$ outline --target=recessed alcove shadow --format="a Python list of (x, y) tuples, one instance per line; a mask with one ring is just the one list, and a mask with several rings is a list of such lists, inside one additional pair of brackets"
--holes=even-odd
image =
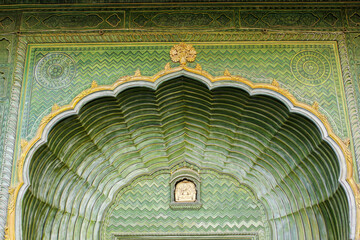
[[(209, 170), (227, 174), (253, 190), (254, 196), (263, 205), (270, 230), (259, 239), (349, 239), (349, 204), (345, 189), (339, 184), (340, 166), (336, 154), (330, 145), (323, 139), (320, 131), (313, 121), (302, 115), (290, 111), (286, 105), (271, 96), (259, 95), (251, 96), (245, 91), (231, 86), (219, 86), (211, 90), (202, 82), (185, 77), (178, 77), (161, 83), (156, 89), (138, 86), (131, 87), (119, 93), (116, 97), (103, 96), (86, 103), (76, 115), (69, 116), (54, 125), (47, 136), (47, 142), (38, 148), (32, 156), (29, 166), (29, 186), (21, 201), (21, 221), (22, 239), (102, 239), (100, 233), (105, 222), (104, 217), (115, 203), (117, 194), (144, 176), (151, 176), (161, 171), (170, 171), (173, 166), (186, 162)], [(202, 219), (204, 227), (188, 230), (188, 233), (205, 232), (216, 232), (206, 220)], [(225, 221), (226, 216), (217, 215), (213, 218)], [(214, 180), (214, 189), (220, 189)], [(198, 221), (195, 216), (188, 221)], [(255, 217), (251, 224), (256, 225)], [(160, 229), (147, 229), (153, 232)], [(170, 197), (161, 201), (170, 201)]]

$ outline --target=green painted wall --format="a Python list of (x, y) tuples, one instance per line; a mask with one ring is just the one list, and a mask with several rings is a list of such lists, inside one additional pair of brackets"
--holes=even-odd
[(9, 1), (0, 1), (0, 78), (0, 172), (1, 176), (0, 201), (0, 238), (2, 238), (7, 207), (9, 186), (16, 186), (17, 182), (15, 175), (18, 160), (21, 153), (20, 144), (21, 139), (29, 140), (34, 136), (42, 117), (49, 113), (53, 104), (65, 105), (83, 90), (89, 88), (93, 79), (100, 84), (111, 84), (123, 75), (132, 75), (139, 68), (143, 75), (151, 75), (161, 70), (169, 60), (169, 49), (179, 42), (193, 43), (198, 55), (192, 67), (197, 63), (212, 75), (222, 75), (226, 68), (233, 74), (245, 77), (254, 82), (271, 83), (274, 78), (300, 101), (311, 104), (315, 101), (319, 102), (321, 112), (327, 117), (335, 133), (345, 140), (349, 138), (355, 164), (360, 162), (360, 126), (358, 113), (360, 104), (360, 4), (351, 2), (345, 4), (333, 2), (273, 4), (264, 2), (250, 3), (235, 3), (137, 4), (126, 3), (89, 5), (84, 0), (77, 4), (41, 5), (32, 4), (16, 5)]
[[(35, 152), (29, 167), (29, 180), (31, 184), (25, 194), (22, 204), (22, 225), (24, 238), (29, 239), (111, 239), (111, 233), (121, 233), (126, 227), (131, 232), (140, 234), (145, 232), (145, 228), (154, 233), (176, 232), (191, 233), (203, 232), (207, 233), (240, 231), (259, 232), (260, 239), (345, 239), (349, 232), (348, 220), (349, 210), (344, 189), (338, 182), (340, 167), (335, 154), (327, 142), (321, 140), (321, 133), (311, 121), (297, 114), (289, 112), (285, 105), (270, 97), (262, 96), (250, 96), (244, 91), (231, 87), (219, 87), (210, 91), (204, 84), (192, 79), (181, 77), (161, 83), (156, 90), (145, 87), (136, 87), (125, 90), (114, 97), (99, 98), (84, 105), (78, 115), (67, 118), (59, 123), (49, 132), (48, 141)], [(169, 209), (171, 192), (162, 195), (170, 186), (169, 173), (185, 165), (198, 170), (201, 180), (201, 196), (202, 208), (192, 211)], [(264, 210), (255, 207), (251, 217), (255, 221), (249, 221), (249, 215), (238, 214), (236, 219), (232, 219), (232, 212), (244, 212), (249, 211), (239, 205), (243, 198), (251, 198), (254, 203), (264, 205)], [(237, 181), (251, 189), (258, 200), (233, 188)], [(140, 224), (143, 220), (140, 210), (148, 217), (149, 225), (142, 228)], [(172, 214), (176, 220), (169, 218), (161, 220), (162, 214)], [(212, 225), (208, 217), (213, 202), (213, 219)], [(134, 210), (131, 216), (135, 219), (128, 222), (123, 219), (131, 214), (129, 210)], [(131, 195), (132, 188), (145, 195)], [(160, 217), (159, 222), (152, 224), (156, 216)], [(163, 176), (155, 178), (161, 169)], [(139, 182), (144, 174), (145, 183)], [(211, 173), (210, 168), (220, 174)], [(264, 230), (268, 224), (272, 229)], [(222, 209), (228, 203), (230, 208)], [(184, 225), (175, 223), (185, 221)], [(100, 235), (102, 225), (104, 234)], [(232, 174), (231, 179), (225, 173)]]
[(248, 187), (239, 185), (236, 180), (227, 176), (222, 176), (215, 172), (205, 171), (201, 173), (201, 200), (203, 204), (202, 208), (198, 210), (180, 210), (174, 211), (169, 206), (170, 186), (169, 188), (170, 173), (164, 173), (153, 178), (146, 177), (120, 192), (113, 205), (109, 207), (105, 216), (102, 234), (102, 239), (112, 239), (115, 234), (133, 233), (142, 234), (157, 233), (161, 234), (172, 233), (192, 233), (197, 232), (209, 234), (215, 234), (220, 232), (235, 233), (240, 232), (245, 233), (256, 234), (257, 239), (271, 239), (271, 230), (270, 225), (267, 221), (266, 212), (259, 200), (254, 197), (251, 191)]

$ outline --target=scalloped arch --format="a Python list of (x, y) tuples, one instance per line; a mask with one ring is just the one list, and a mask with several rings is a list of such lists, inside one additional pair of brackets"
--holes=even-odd
[[(113, 86), (93, 86), (76, 97), (70, 105), (56, 109), (43, 120), (36, 137), (29, 143), (19, 163), (19, 178), (21, 182), (15, 193), (16, 203), (15, 213), (9, 213), (11, 237), (26, 240), (25, 233), (32, 237), (61, 231), (64, 227), (64, 221), (69, 221), (76, 216), (81, 220), (75, 220), (73, 227), (78, 229), (79, 235), (73, 235), (73, 239), (83, 239), (85, 232), (91, 229), (95, 232), (101, 227), (102, 215), (118, 191), (138, 176), (151, 173), (157, 169), (165, 169), (174, 163), (188, 159), (200, 165), (231, 173), (241, 181), (251, 186), (267, 208), (270, 223), (275, 232), (272, 236), (277, 239), (285, 239), (290, 236), (289, 229), (296, 228), (296, 237), (309, 236), (321, 236), (331, 224), (338, 229), (327, 235), (335, 237), (347, 234), (354, 240), (357, 231), (355, 197), (358, 193), (352, 177), (351, 164), (344, 144), (333, 133), (325, 119), (312, 107), (297, 102), (293, 96), (276, 85), (254, 84), (244, 78), (233, 76), (212, 77), (203, 70), (184, 67), (169, 68), (152, 77), (138, 76), (120, 78)], [(46, 217), (60, 218), (59, 225), (45, 226), (42, 232), (31, 231), (32, 225), (24, 233), (23, 218), (32, 219), (41, 215), (24, 211), (31, 198), (37, 198), (36, 206), (42, 206), (48, 213)], [(60, 190), (42, 192), (40, 183), (49, 185), (41, 174), (57, 172), (54, 176)], [(86, 202), (62, 196), (64, 191), (78, 191), (85, 196)], [(68, 141), (61, 138), (73, 131), (74, 146), (70, 146)], [(116, 159), (120, 157), (134, 161), (124, 166)], [(215, 136), (223, 136), (222, 144), (214, 143)], [(46, 205), (55, 205), (58, 211), (46, 210)], [(130, 98), (139, 94), (151, 103), (142, 102), (140, 98)], [(122, 140), (110, 135), (106, 130), (118, 133)], [(180, 149), (176, 149), (170, 142), (179, 141)], [(82, 158), (77, 155), (83, 149), (88, 157)], [(202, 151), (202, 157), (195, 157), (191, 152)], [(350, 226), (348, 230), (338, 230), (344, 223)], [(146, 125), (152, 121), (161, 122), (160, 126)], [(65, 182), (60, 179), (68, 173), (72, 174)], [(162, 116), (172, 111), (176, 111), (165, 120)], [(115, 146), (125, 149), (119, 152), (112, 150)], [(343, 207), (341, 211), (333, 211), (328, 208)], [(184, 122), (176, 123), (177, 113)], [(37, 183), (31, 181), (35, 176), (40, 176)], [(150, 149), (154, 146), (168, 146), (160, 149)], [(75, 202), (80, 212), (74, 214)], [(150, 130), (158, 135), (146, 135)], [(167, 126), (173, 126), (176, 130), (168, 130)], [(247, 123), (242, 127), (239, 119)], [(56, 203), (50, 199), (57, 195)], [(336, 222), (337, 215), (343, 222)], [(113, 123), (114, 119), (119, 120), (119, 124)], [(163, 155), (154, 155), (155, 150)], [(243, 140), (240, 136), (245, 136), (248, 141)], [(50, 162), (40, 162), (46, 158)], [(326, 223), (328, 217), (334, 219)], [(94, 232), (92, 239), (98, 238)], [(41, 165), (34, 167), (36, 161)], [(97, 164), (108, 163), (101, 167)], [(75, 159), (82, 159), (82, 164)], [(156, 114), (157, 120), (152, 119)], [(87, 208), (93, 209), (90, 213)]]

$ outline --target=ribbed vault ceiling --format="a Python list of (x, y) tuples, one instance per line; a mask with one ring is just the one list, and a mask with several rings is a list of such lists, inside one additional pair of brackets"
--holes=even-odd
[(301, 115), (289, 112), (286, 106), (274, 98), (260, 95), (252, 96), (242, 90), (231, 87), (220, 87), (210, 90), (201, 82), (184, 77), (163, 82), (156, 90), (144, 87), (134, 87), (123, 91), (116, 97), (104, 97), (91, 101), (82, 107), (78, 115), (70, 116), (56, 124), (49, 133), (47, 142), (34, 153), (29, 168), (30, 185), (24, 196), (22, 203), (22, 239), (100, 239), (100, 231), (104, 216), (116, 193), (138, 176), (151, 173), (161, 169), (168, 169), (181, 162), (185, 161), (203, 168), (209, 168), (232, 175), (252, 189), (265, 208), (272, 231), (272, 239), (347, 239), (349, 235), (349, 207), (345, 192), (338, 182), (340, 169), (336, 155), (328, 143), (322, 140), (321, 134), (313, 122)]

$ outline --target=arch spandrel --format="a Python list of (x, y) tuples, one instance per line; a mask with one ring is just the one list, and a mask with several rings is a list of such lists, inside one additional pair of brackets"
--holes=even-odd
[[(298, 114), (311, 122), (316, 126), (323, 141), (330, 146), (338, 161), (339, 167), (339, 183), (343, 188), (347, 199), (338, 200), (349, 204), (350, 237), (355, 239), (355, 230), (358, 237), (359, 235), (359, 216), (356, 214), (357, 210), (354, 197), (359, 195), (358, 187), (352, 177), (352, 166), (350, 154), (345, 145), (332, 131), (329, 124), (324, 116), (317, 111), (316, 104), (312, 106), (300, 103), (286, 90), (280, 88), (278, 83), (275, 81), (271, 84), (255, 84), (244, 78), (236, 76), (232, 76), (229, 72), (225, 71), (224, 76), (214, 77), (210, 75), (198, 66), (194, 69), (184, 65), (174, 68), (170, 68), (168, 64), (164, 70), (152, 77), (142, 76), (139, 71), (133, 76), (128, 76), (121, 78), (111, 86), (98, 86), (94, 81), (91, 88), (81, 93), (73, 100), (71, 104), (62, 107), (54, 106), (51, 114), (43, 119), (36, 136), (25, 148), (18, 164), (18, 176), (20, 184), (14, 189), (13, 198), (9, 205), (9, 235), (10, 239), (21, 239), (21, 225), (14, 222), (21, 223), (22, 219), (21, 215), (23, 198), (30, 184), (29, 173), (29, 168), (31, 160), (38, 149), (48, 142), (48, 136), (54, 126), (67, 117), (77, 115), (84, 106), (93, 100), (105, 97), (116, 97), (118, 94), (134, 87), (144, 87), (155, 91), (162, 84), (173, 79), (180, 77), (185, 77), (194, 79), (206, 85), (208, 89), (214, 90), (226, 87), (244, 90), (250, 97), (255, 96), (266, 96), (275, 99), (283, 104), (292, 113)], [(149, 170), (142, 170), (131, 171), (123, 181), (114, 182), (114, 186), (106, 190), (110, 199), (114, 197), (119, 189), (125, 182), (147, 173)], [(273, 220), (281, 222), (286, 213), (279, 210), (278, 214), (274, 215)], [(301, 211), (293, 214), (293, 219), (301, 219), (308, 214)], [(285, 183), (279, 193), (291, 193), (291, 191)], [(277, 208), (276, 203), (270, 201), (265, 205), (269, 208)], [(327, 209), (335, 203), (329, 203), (325, 206), (319, 205), (319, 209)], [(99, 212), (104, 212), (106, 207), (99, 207)], [(297, 191), (305, 191), (307, 188), (297, 188)], [(285, 225), (282, 227), (290, 229), (292, 225)], [(100, 225), (96, 222), (95, 229), (99, 229)], [(255, 181), (249, 181), (247, 184), (255, 183)], [(262, 194), (270, 194), (263, 191), (262, 189)], [(280, 162), (276, 167), (281, 167)], [(313, 157), (315, 159), (317, 155), (315, 153)], [(110, 202), (106, 198), (104, 202)], [(102, 219), (98, 215), (97, 220)], [(91, 200), (96, 202), (96, 198)], [(326, 220), (326, 215), (322, 217)], [(292, 176), (284, 176), (288, 178)], [(356, 197), (358, 203), (358, 197)]]

